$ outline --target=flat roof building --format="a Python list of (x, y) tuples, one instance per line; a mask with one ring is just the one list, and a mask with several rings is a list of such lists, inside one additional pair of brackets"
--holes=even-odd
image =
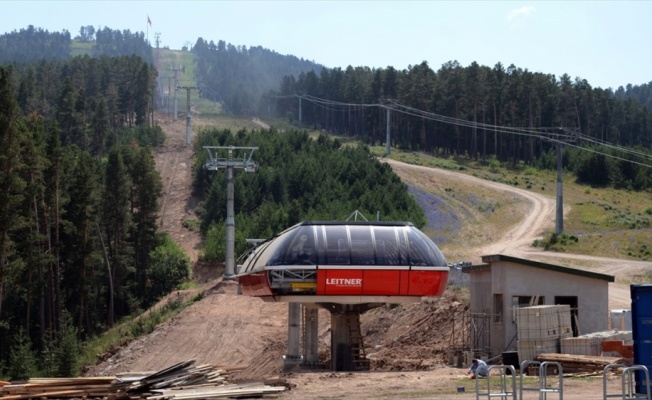
[(607, 329), (609, 316), (608, 299), (608, 284), (615, 281), (613, 276), (499, 254), (482, 256), (482, 264), (465, 267), (461, 269), (470, 276), (470, 308), (471, 318), (482, 319), (482, 323), (475, 324), (485, 326), (484, 332), (477, 334), (473, 341), (477, 350), (481, 350), (492, 356), (516, 349), (517, 341), (516, 308), (541, 305), (570, 305), (573, 335), (603, 331)]

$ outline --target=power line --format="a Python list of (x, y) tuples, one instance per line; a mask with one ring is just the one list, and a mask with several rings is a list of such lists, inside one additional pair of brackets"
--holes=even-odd
[(364, 108), (375, 107), (387, 109), (391, 107), (392, 111), (420, 118), (463, 127), (481, 129), (503, 134), (516, 135), (541, 139), (560, 144), (566, 144), (572, 147), (619, 160), (650, 168), (652, 165), (632, 160), (585, 147), (568, 143), (574, 140), (580, 140), (613, 149), (629, 154), (652, 160), (652, 155), (629, 149), (592, 138), (570, 128), (560, 127), (545, 127), (531, 128), (500, 126), (470, 121), (421, 110), (402, 104), (395, 100), (387, 99), (386, 104), (378, 103), (347, 103), (319, 98), (315, 96), (302, 94), (294, 94), (290, 95), (266, 95), (267, 97), (280, 99), (295, 98), (305, 99), (322, 108), (335, 112), (351, 112), (351, 107)]

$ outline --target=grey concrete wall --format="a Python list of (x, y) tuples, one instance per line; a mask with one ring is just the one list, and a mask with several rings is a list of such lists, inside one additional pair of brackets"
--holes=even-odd
[(485, 271), (478, 271), (471, 274), (470, 284), (471, 300), (470, 309), (471, 313), (485, 313), (489, 314), (492, 312), (491, 305), (492, 296), (491, 289), (491, 274), (489, 270)]
[[(608, 304), (608, 282), (601, 280), (508, 262), (499, 261), (491, 264), (490, 293), (486, 291), (486, 281), (490, 271), (480, 271), (471, 273), (471, 312), (483, 312), (488, 306), (490, 313), (493, 302), (493, 293), (503, 293), (503, 323), (491, 323), (491, 344), (492, 354), (496, 355), (506, 350), (516, 350), (516, 325), (512, 318), (512, 296), (545, 296), (545, 305), (554, 305), (555, 296), (572, 296), (578, 298), (578, 317), (580, 334), (602, 331), (607, 330), (609, 313)], [(477, 287), (478, 293), (473, 292)]]

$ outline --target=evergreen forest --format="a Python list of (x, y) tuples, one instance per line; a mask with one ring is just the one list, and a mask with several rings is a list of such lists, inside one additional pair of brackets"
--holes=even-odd
[[(319, 73), (312, 71), (282, 78), (278, 92), (267, 94), (277, 115), (295, 121), (299, 121), (305, 126), (359, 139), (371, 145), (385, 144), (388, 114), (390, 119), (391, 146), (446, 157), (453, 156), (485, 161), (493, 159), (515, 166), (521, 164), (556, 169), (556, 144), (561, 141), (568, 144), (564, 152), (564, 167), (574, 172), (582, 183), (601, 186), (605, 185), (640, 190), (652, 188), (650, 168), (640, 165), (650, 153), (652, 142), (652, 114), (649, 84), (618, 89), (616, 93), (609, 89), (594, 88), (585, 80), (532, 72), (511, 65), (506, 68), (499, 62), (492, 68), (474, 63), (465, 68), (456, 62), (448, 62), (435, 72), (424, 62), (401, 71), (392, 68), (370, 69), (365, 67), (324, 69)], [(604, 143), (638, 150), (644, 154), (644, 158), (617, 150)]]
[[(102, 332), (125, 316), (146, 308), (189, 276), (189, 258), (158, 230), (157, 222), (162, 183), (154, 164), (153, 147), (163, 142), (163, 133), (159, 126), (151, 126), (152, 96), (156, 72), (152, 65), (133, 55), (113, 57), (80, 56), (66, 60), (42, 60), (32, 63), (0, 67), (0, 343), (0, 375), (20, 379), (37, 374), (73, 375), (79, 372), (74, 360), (79, 354), (79, 342)], [(38, 369), (28, 359), (52, 360)]]

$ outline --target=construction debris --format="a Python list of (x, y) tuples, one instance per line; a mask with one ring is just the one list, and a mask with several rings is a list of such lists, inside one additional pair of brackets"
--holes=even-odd
[(170, 399), (185, 400), (234, 397), (262, 397), (266, 394), (282, 392), (290, 387), (286, 382), (277, 380), (273, 382), (274, 386), (259, 382), (240, 384), (228, 383), (228, 370), (208, 365), (192, 367), (196, 360), (192, 359), (171, 366), (153, 373), (146, 372), (142, 373), (132, 372), (109, 377), (67, 378), (33, 378), (25, 383), (12, 383), (0, 387), (0, 400), (12, 400), (38, 398), (62, 398), (99, 397), (111, 400), (125, 400), (146, 399), (157, 400)]
[(537, 358), (539, 362), (557, 362), (561, 364), (564, 372), (570, 374), (602, 372), (607, 365), (612, 364), (621, 364), (626, 360), (621, 357), (612, 357), (592, 356), (576, 355), (553, 353), (540, 353)]

